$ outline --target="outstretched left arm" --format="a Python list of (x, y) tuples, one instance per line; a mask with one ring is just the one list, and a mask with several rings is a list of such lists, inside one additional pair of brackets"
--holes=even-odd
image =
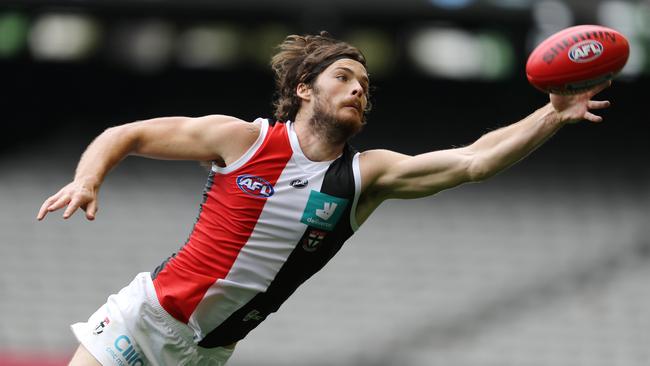
[[(471, 145), (461, 148), (431, 152), (415, 156), (409, 156), (385, 150), (374, 150), (363, 153), (361, 157), (363, 192), (361, 206), (365, 205), (368, 214), (383, 200), (391, 198), (416, 198), (431, 195), (443, 190), (467, 182), (484, 180), (509, 167), (525, 157), (542, 144), (564, 125), (584, 120), (592, 122), (601, 122), (602, 118), (589, 111), (609, 107), (609, 101), (592, 101), (590, 98), (611, 84), (606, 83), (584, 93), (566, 96), (550, 95), (550, 103), (518, 122), (485, 134)], [(365, 214), (359, 213), (362, 222)]]

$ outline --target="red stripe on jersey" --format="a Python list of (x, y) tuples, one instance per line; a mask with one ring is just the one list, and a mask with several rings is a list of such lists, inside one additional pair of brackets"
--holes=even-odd
[(250, 160), (237, 170), (226, 174), (215, 173), (213, 183), (202, 206), (201, 212), (188, 241), (178, 253), (153, 280), (159, 302), (167, 312), (180, 321), (187, 323), (194, 310), (203, 298), (207, 290), (218, 280), (226, 277), (233, 265), (242, 247), (246, 244), (256, 225), (267, 199), (254, 196), (241, 190), (237, 183), (237, 176), (248, 174), (262, 178), (274, 186), (293, 153), (284, 124), (276, 123), (273, 127), (269, 127), (265, 140)]

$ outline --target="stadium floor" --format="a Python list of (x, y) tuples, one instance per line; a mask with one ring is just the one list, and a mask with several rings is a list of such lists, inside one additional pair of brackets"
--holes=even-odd
[[(567, 171), (565, 175), (531, 171), (524, 164), (485, 183), (462, 186), (427, 199), (411, 201), (390, 201), (377, 211), (326, 268), (296, 292), (277, 314), (272, 316), (239, 345), (230, 363), (234, 366), (263, 365), (439, 365), (444, 366), (577, 365), (648, 365), (650, 361), (650, 302), (649, 181), (647, 173), (633, 182), (616, 175), (592, 177), (584, 171)], [(86, 319), (109, 295), (128, 283), (137, 272), (150, 271), (183, 243), (195, 219), (206, 172), (195, 163), (149, 161), (131, 157), (111, 174), (101, 192), (100, 210), (96, 222), (88, 222), (79, 215), (65, 222), (56, 213), (39, 224), (34, 217), (42, 201), (70, 179), (77, 159), (78, 151), (55, 151), (54, 144), (42, 147), (47, 154), (34, 155), (26, 149), (0, 159), (0, 243), (0, 291), (0, 364), (62, 364), (77, 346), (68, 324)]]

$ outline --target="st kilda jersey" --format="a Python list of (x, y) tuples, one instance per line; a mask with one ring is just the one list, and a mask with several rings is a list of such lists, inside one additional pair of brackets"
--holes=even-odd
[(188, 240), (181, 250), (153, 272), (152, 279), (161, 306), (171, 315), (191, 328), (199, 345), (205, 347), (229, 345), (243, 338), (270, 314), (278, 310), (281, 304), (305, 281), (324, 266), (337, 252), (358, 227), (354, 214), (360, 191), (359, 154), (346, 144), (343, 154), (333, 161), (312, 162), (303, 153), (291, 123), (271, 123), (264, 119), (258, 119), (262, 132), (251, 148), (238, 160), (225, 168), (214, 165), (209, 176), (198, 218)]

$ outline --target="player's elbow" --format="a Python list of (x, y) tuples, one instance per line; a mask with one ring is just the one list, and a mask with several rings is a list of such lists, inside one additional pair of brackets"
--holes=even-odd
[(128, 134), (132, 134), (134, 129), (134, 124), (138, 122), (133, 122), (135, 123), (130, 123), (109, 127), (104, 130), (102, 134), (107, 135), (113, 137), (124, 137)]
[(482, 158), (480, 154), (472, 154), (468, 164), (467, 170), (468, 180), (472, 182), (480, 182), (485, 180), (489, 178), (494, 175), (493, 171), (490, 167), (486, 159)]
[(100, 138), (109, 141), (113, 141), (119, 139), (124, 138), (125, 133), (126, 133), (124, 125), (117, 125), (119, 126), (114, 126), (107, 128), (103, 131), (99, 137)]
[(100, 136), (107, 142), (109, 146), (126, 146), (126, 153), (131, 154), (137, 152), (137, 149), (139, 141), (139, 132), (136, 123), (130, 123), (126, 124), (110, 127), (105, 130)]

